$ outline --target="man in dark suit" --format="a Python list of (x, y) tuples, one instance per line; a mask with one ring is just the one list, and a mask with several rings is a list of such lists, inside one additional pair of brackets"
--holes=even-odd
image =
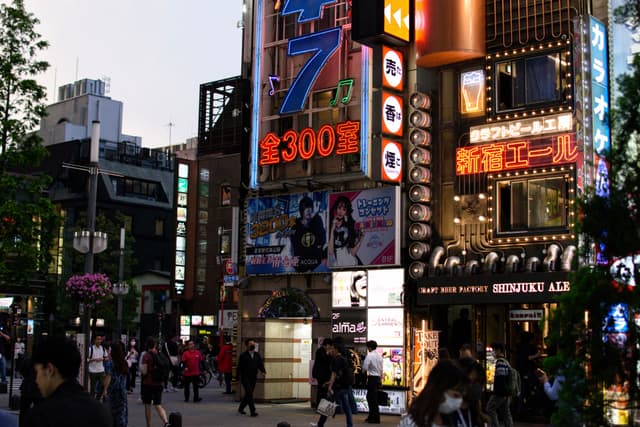
[(317, 397), (316, 406), (322, 398), (327, 398), (327, 383), (330, 379), (331, 375), (330, 365), (333, 358), (329, 354), (330, 350), (333, 346), (333, 340), (330, 338), (324, 338), (321, 346), (316, 350), (312, 374), (313, 378), (315, 378), (317, 382)]
[(245, 414), (244, 408), (249, 405), (250, 412), (250, 416), (254, 417), (258, 415), (255, 408), (253, 393), (256, 385), (257, 377), (259, 371), (266, 376), (263, 360), (259, 353), (255, 351), (256, 349), (255, 341), (252, 339), (245, 340), (246, 351), (239, 356), (237, 370), (237, 376), (244, 390), (244, 396), (238, 409), (238, 413)]

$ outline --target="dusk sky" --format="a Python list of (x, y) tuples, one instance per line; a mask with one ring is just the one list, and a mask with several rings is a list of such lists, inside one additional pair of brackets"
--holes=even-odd
[(242, 0), (37, 0), (24, 0), (26, 9), (42, 21), (36, 29), (51, 45), (41, 58), (50, 62), (50, 69), (38, 79), (47, 90), (47, 104), (57, 101), (57, 87), (85, 78), (93, 79), (110, 78), (110, 90), (107, 96), (123, 102), (123, 133), (142, 137), (143, 146), (153, 147), (168, 144), (171, 125), (171, 143), (180, 143), (197, 134), (199, 84), (236, 76), (240, 73), (242, 31), (237, 24), (242, 18)]

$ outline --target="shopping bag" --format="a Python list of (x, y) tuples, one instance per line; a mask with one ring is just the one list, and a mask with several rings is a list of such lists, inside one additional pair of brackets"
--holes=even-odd
[(337, 404), (328, 400), (323, 398), (319, 402), (317, 407), (316, 412), (320, 414), (328, 417), (332, 417), (335, 415)]
[(376, 393), (376, 399), (379, 406), (389, 406), (389, 398), (388, 393), (381, 390), (377, 390)]

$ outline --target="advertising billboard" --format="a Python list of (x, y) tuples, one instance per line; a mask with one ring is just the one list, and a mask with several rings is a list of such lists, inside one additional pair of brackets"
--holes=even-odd
[(327, 263), (331, 267), (350, 267), (362, 265), (398, 265), (400, 261), (400, 194), (399, 187), (387, 187), (366, 190), (335, 193), (329, 195), (328, 234), (327, 242), (328, 246)]
[(378, 270), (369, 270), (367, 287), (368, 293), (368, 307), (397, 307), (402, 306), (402, 301), (404, 282), (404, 269), (380, 269)]
[(371, 339), (375, 339), (379, 345), (388, 346), (403, 346), (404, 342), (404, 312), (402, 308), (381, 308), (377, 309), (367, 309), (367, 317), (368, 335)]
[(271, 197), (250, 199), (248, 203), (245, 247), (246, 263), (246, 271), (247, 275), (319, 272), (328, 271), (326, 259), (326, 224), (328, 192), (308, 192), (307, 193), (287, 194)]
[(359, 271), (347, 271), (333, 272), (332, 277), (332, 306), (337, 308), (348, 307), (358, 308), (367, 306), (368, 283), (367, 272), (358, 270)]
[(367, 317), (367, 310), (362, 309), (358, 310), (354, 309), (337, 310), (335, 308), (332, 312), (332, 336), (341, 336), (344, 340), (345, 347), (352, 347), (356, 345), (364, 346), (368, 338)]

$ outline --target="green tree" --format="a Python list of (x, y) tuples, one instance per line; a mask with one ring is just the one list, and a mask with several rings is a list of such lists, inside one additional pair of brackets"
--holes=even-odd
[(50, 177), (40, 174), (33, 174), (32, 170), (38, 166), (47, 153), (34, 130), (45, 113), (45, 89), (36, 83), (35, 77), (47, 69), (48, 63), (39, 60), (38, 55), (48, 45), (34, 29), (39, 20), (26, 11), (22, 0), (15, 0), (10, 4), (0, 4), (0, 260), (0, 285), (5, 286), (25, 285), (39, 273), (46, 274), (50, 260), (49, 249), (58, 218), (54, 207), (45, 193), (50, 181)]
[[(558, 354), (544, 362), (549, 371), (559, 372), (567, 378), (561, 391), (557, 409), (552, 418), (554, 425), (571, 426), (608, 426), (606, 413), (610, 407), (605, 390), (617, 384), (629, 388), (629, 409), (636, 408), (639, 396), (637, 380), (638, 346), (638, 333), (631, 318), (627, 344), (620, 346), (605, 338), (602, 328), (607, 310), (613, 304), (626, 303), (633, 314), (640, 310), (640, 291), (633, 287), (621, 285), (612, 279), (608, 266), (584, 266), (571, 277), (571, 291), (560, 298), (558, 307), (551, 317), (551, 342), (558, 346)], [(593, 256), (592, 249), (596, 246), (602, 250), (606, 260), (640, 252), (640, 219), (638, 215), (640, 192), (640, 166), (637, 147), (640, 126), (640, 56), (636, 56), (630, 73), (618, 79), (619, 94), (615, 110), (611, 116), (612, 136), (611, 152), (607, 155), (610, 165), (610, 193), (608, 197), (597, 197), (592, 190), (579, 202), (581, 214), (577, 232), (583, 237), (586, 257)], [(640, 13), (640, 0), (632, 0), (616, 11), (616, 22), (625, 22), (638, 28)], [(640, 279), (636, 271), (636, 280)]]

